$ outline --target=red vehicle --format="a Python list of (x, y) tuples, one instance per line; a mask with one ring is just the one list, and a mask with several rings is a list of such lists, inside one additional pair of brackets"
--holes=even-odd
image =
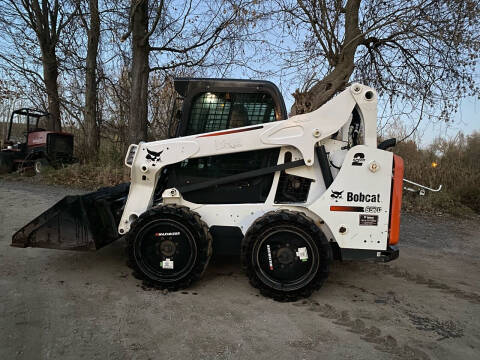
[(12, 112), (8, 126), (8, 131), (7, 136), (0, 151), (0, 174), (14, 171), (21, 168), (33, 167), (36, 173), (40, 173), (48, 166), (57, 167), (74, 162), (73, 151), (73, 145), (74, 137), (71, 133), (48, 131), (41, 126), (45, 126), (49, 113), (40, 110), (23, 108)]

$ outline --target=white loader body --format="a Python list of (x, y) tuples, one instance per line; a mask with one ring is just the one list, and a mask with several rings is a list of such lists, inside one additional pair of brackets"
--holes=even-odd
[[(393, 153), (377, 149), (376, 129), (377, 113), (377, 93), (371, 88), (358, 84), (353, 84), (317, 110), (307, 114), (297, 115), (285, 120), (222, 131), (138, 144), (130, 146), (125, 162), (131, 169), (131, 184), (127, 201), (118, 229), (120, 234), (128, 233), (132, 222), (153, 206), (154, 192), (160, 174), (166, 166), (186, 159), (277, 147), (281, 147), (278, 164), (283, 164), (287, 151), (292, 161), (303, 160), (305, 165), (287, 169), (286, 173), (312, 179), (307, 201), (301, 203), (277, 204), (274, 200), (281, 171), (276, 171), (270, 193), (264, 203), (244, 204), (196, 204), (183, 199), (181, 191), (175, 188), (166, 189), (162, 196), (163, 204), (177, 204), (186, 206), (198, 213), (208, 226), (238, 226), (244, 235), (253, 222), (265, 213), (276, 209), (287, 209), (303, 212), (317, 224), (331, 242), (336, 242), (340, 248), (385, 251), (388, 247), (392, 177)], [(315, 148), (322, 145), (329, 154), (334, 182), (327, 188), (318, 159), (315, 155)], [(348, 148), (350, 120), (355, 106), (361, 116), (360, 145)]]

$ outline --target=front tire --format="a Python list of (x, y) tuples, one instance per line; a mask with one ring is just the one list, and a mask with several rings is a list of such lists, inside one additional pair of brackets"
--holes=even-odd
[(145, 285), (172, 291), (185, 288), (202, 276), (207, 266), (212, 253), (212, 239), (207, 226), (200, 218), (198, 214), (183, 206), (171, 205), (162, 205), (149, 210), (136, 220), (127, 236), (127, 254), (129, 258), (129, 265), (133, 268), (135, 276), (141, 278)]
[(10, 153), (6, 152), (0, 152), (0, 174), (4, 174), (12, 172), (14, 169), (13, 157)]
[(248, 230), (242, 244), (242, 263), (252, 286), (258, 288), (263, 295), (278, 301), (295, 301), (299, 298), (309, 297), (313, 291), (320, 288), (328, 276), (330, 263), (332, 258), (332, 251), (327, 239), (323, 233), (314, 222), (302, 213), (282, 210), (269, 212), (255, 221)]
[(45, 159), (44, 158), (40, 158), (34, 161), (34, 169), (36, 174), (41, 174), (45, 172), (50, 166), (49, 162)]

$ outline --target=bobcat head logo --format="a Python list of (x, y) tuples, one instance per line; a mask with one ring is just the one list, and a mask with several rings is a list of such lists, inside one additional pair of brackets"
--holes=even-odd
[(161, 159), (160, 157), (163, 152), (163, 150), (159, 152), (155, 152), (150, 150), (147, 147), (147, 152), (146, 159), (154, 162), (158, 162), (162, 160)]
[(342, 193), (345, 191), (341, 190), (343, 191), (337, 191), (331, 190), (332, 192), (331, 197), (333, 200), (334, 198), (337, 203), (339, 199), (342, 199)]

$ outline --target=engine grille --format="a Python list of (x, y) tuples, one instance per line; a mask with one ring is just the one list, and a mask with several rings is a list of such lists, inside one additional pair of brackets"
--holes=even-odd
[(288, 174), (282, 171), (280, 176), (276, 194), (275, 199), (275, 203), (287, 203), (306, 202), (309, 192), (312, 180), (310, 179)]

